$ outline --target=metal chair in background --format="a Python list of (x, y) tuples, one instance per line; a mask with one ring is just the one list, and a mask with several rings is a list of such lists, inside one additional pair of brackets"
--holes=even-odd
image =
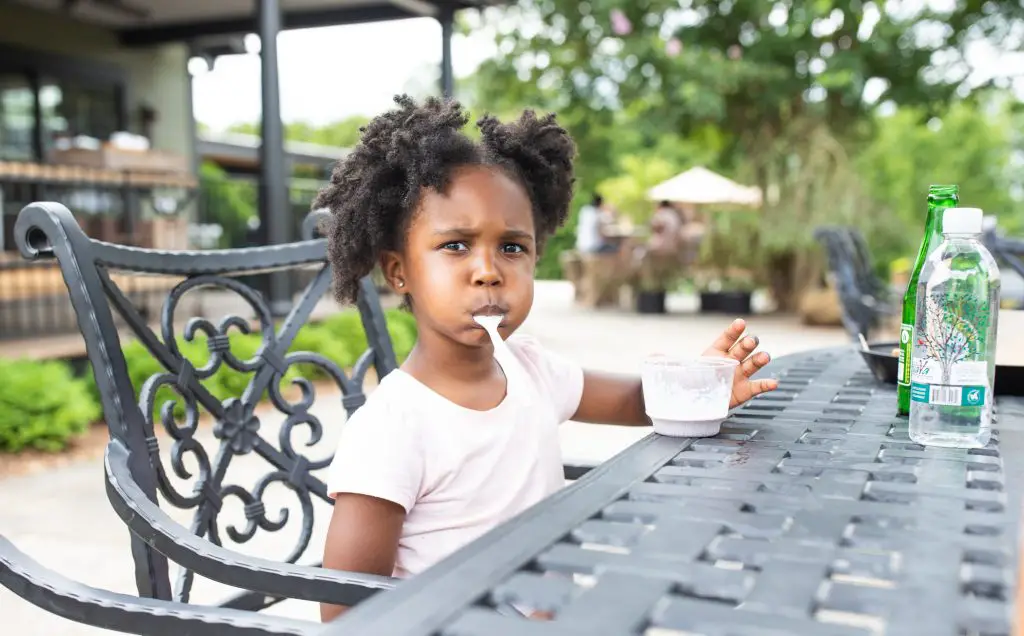
[(898, 312), (898, 306), (886, 285), (876, 274), (870, 251), (862, 234), (854, 228), (835, 226), (824, 226), (815, 230), (814, 237), (822, 244), (827, 256), (830, 277), (839, 295), (843, 325), (852, 340), (856, 341), (861, 334), (868, 339), (873, 331), (879, 328), (885, 319), (895, 316)]

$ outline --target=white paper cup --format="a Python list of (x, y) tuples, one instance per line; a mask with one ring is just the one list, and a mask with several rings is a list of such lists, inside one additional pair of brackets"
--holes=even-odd
[(680, 358), (665, 356), (656, 356), (644, 361), (641, 375), (646, 413), (653, 423), (655, 432), (668, 436), (683, 437), (705, 437), (719, 434), (721, 423), (727, 418), (737, 360), (723, 357)]

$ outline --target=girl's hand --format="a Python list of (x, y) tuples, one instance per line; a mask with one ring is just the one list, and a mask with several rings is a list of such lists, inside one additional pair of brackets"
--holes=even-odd
[(702, 355), (712, 357), (732, 357), (740, 362), (736, 369), (730, 402), (730, 409), (741, 405), (759, 394), (774, 390), (779, 386), (777, 380), (771, 379), (750, 380), (751, 376), (770, 362), (771, 358), (766, 352), (753, 353), (759, 344), (756, 336), (743, 336), (746, 325), (744, 320), (737, 318)]

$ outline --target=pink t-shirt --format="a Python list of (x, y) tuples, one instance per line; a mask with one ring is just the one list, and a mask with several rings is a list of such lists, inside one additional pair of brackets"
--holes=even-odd
[[(499, 405), (489, 411), (476, 411), (454, 404), (400, 369), (390, 373), (342, 428), (339, 444), (327, 476), (327, 488), (332, 497), (342, 492), (363, 494), (395, 502), (406, 510), (394, 575), (404, 577), (417, 574), (470, 541), (563, 487), (564, 481), (558, 431), (559, 424), (571, 418), (579, 406), (583, 388), (582, 368), (547, 350), (528, 336), (515, 335), (507, 340), (508, 347), (524, 373), (510, 377), (507, 395)], [(527, 391), (513, 390), (512, 377), (525, 377)]]

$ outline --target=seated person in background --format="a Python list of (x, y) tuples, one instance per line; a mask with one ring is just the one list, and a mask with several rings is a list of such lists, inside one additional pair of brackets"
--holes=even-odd
[(674, 259), (679, 253), (682, 247), (684, 223), (680, 214), (669, 201), (661, 201), (656, 209), (649, 223), (650, 234), (645, 241), (635, 245), (632, 250), (633, 267), (644, 261), (654, 258), (664, 261)]
[(669, 201), (662, 201), (658, 206), (651, 220), (651, 234), (647, 245), (648, 251), (655, 254), (668, 256), (677, 254), (681, 247), (681, 231), (683, 226), (682, 219), (678, 212)]
[(594, 194), (591, 202), (580, 209), (577, 226), (576, 250), (581, 254), (612, 253), (617, 251), (617, 246), (606, 237), (606, 228), (608, 224), (608, 216), (603, 209), (603, 198), (598, 194)]
[(631, 250), (630, 277), (634, 285), (645, 287), (663, 284), (676, 273), (681, 273), (683, 266), (684, 243), (683, 239), (684, 223), (679, 211), (668, 201), (661, 201), (656, 209), (649, 223), (650, 233), (645, 242), (637, 245)]

